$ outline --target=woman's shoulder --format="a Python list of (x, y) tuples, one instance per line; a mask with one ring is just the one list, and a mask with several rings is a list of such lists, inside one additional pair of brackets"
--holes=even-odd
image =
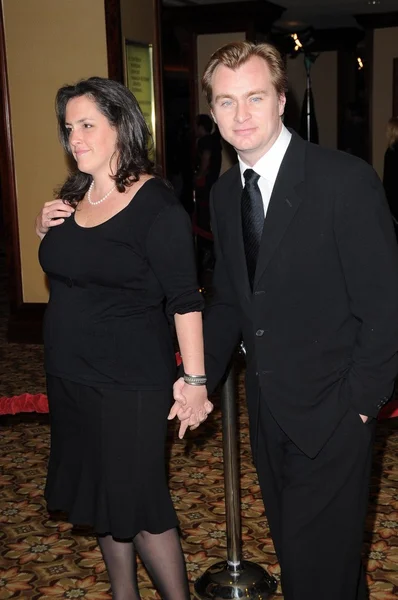
[(167, 208), (180, 205), (180, 201), (175, 194), (171, 185), (165, 180), (159, 177), (151, 177), (142, 186), (139, 191), (140, 193), (140, 207), (142, 210), (146, 210), (152, 213), (158, 213)]
[(140, 230), (142, 234), (151, 229), (153, 224), (161, 219), (168, 221), (177, 217), (175, 215), (185, 211), (173, 190), (172, 186), (160, 177), (153, 177), (147, 179), (133, 198), (130, 204), (131, 208), (130, 214), (133, 225)]
[(171, 204), (178, 203), (178, 199), (175, 194), (174, 190), (171, 184), (166, 180), (158, 176), (154, 176), (147, 179), (141, 189), (143, 193), (148, 197), (154, 198), (167, 204)]

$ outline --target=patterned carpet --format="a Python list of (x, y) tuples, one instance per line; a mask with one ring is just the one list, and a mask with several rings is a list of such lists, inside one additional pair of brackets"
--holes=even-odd
[[(11, 598), (30, 598), (34, 600), (72, 599), (97, 600), (111, 600), (108, 578), (95, 540), (88, 530), (74, 529), (59, 515), (48, 516), (43, 497), (49, 442), (49, 428), (46, 416), (22, 415), (0, 418), (0, 600)], [(182, 540), (190, 581), (194, 582), (211, 564), (226, 558), (225, 515), (223, 477), (222, 444), (219, 407), (215, 409), (204, 427), (188, 435), (185, 441), (178, 440), (174, 425), (170, 425), (169, 448), (170, 459), (169, 470), (172, 495), (180, 520)], [(371, 492), (364, 551), (372, 600), (396, 600), (398, 592), (398, 423), (396, 419), (378, 424)], [(279, 570), (263, 509), (256, 476), (251, 462), (246, 411), (243, 400), (241, 372), (240, 377), (239, 427), (241, 474), (241, 501), (243, 554), (245, 558), (261, 564), (278, 578)], [(41, 346), (24, 346), (6, 343), (5, 336), (7, 313), (4, 294), (0, 303), (0, 352), (1, 360), (0, 397), (16, 395), (26, 391), (33, 393), (44, 392)], [(144, 568), (139, 565), (139, 582), (142, 599), (158, 599)], [(0, 290), (4, 290), (4, 274), (0, 282)], [(282, 598), (279, 587), (277, 597)]]

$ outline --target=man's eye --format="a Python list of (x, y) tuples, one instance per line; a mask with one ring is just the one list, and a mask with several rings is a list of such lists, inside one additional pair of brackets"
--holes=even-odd
[(224, 100), (221, 104), (221, 106), (229, 106), (231, 105), (231, 101), (229, 100)]
[(90, 128), (93, 126), (91, 124), (87, 123), (85, 123), (84, 126), (84, 128)]
[(260, 97), (252, 97), (251, 100), (252, 102), (256, 103), (262, 100), (262, 98)]
[(71, 134), (72, 130), (70, 127), (66, 127), (65, 130), (66, 128), (66, 132), (68, 136)]

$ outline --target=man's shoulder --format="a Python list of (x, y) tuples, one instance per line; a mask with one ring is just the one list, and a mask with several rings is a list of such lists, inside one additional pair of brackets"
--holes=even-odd
[(349, 195), (352, 199), (362, 203), (365, 197), (372, 199), (379, 199), (383, 192), (382, 184), (378, 175), (372, 166), (363, 159), (339, 150), (331, 149), (306, 142), (306, 159), (304, 176), (309, 190), (316, 194), (327, 192), (325, 197), (336, 195), (341, 198)]
[(337, 174), (343, 175), (358, 174), (362, 173), (364, 174), (373, 175), (374, 171), (372, 166), (364, 160), (360, 158), (337, 149), (333, 149), (307, 142), (306, 147), (307, 167), (310, 173), (313, 168), (315, 174), (319, 176), (329, 175), (334, 176)]

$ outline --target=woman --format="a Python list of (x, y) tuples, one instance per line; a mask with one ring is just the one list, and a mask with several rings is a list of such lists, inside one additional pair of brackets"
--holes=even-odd
[(94, 77), (57, 91), (56, 106), (60, 139), (65, 150), (76, 161), (76, 167), (59, 190), (59, 199), (46, 203), (36, 221), (36, 231), (42, 240), (39, 253), (40, 263), (50, 282), (50, 297), (44, 321), (45, 364), (51, 419), (51, 450), (45, 495), (50, 510), (62, 510), (68, 512), (70, 523), (91, 525), (97, 533), (115, 600), (139, 600), (134, 553), (139, 553), (163, 599), (188, 600), (189, 594), (185, 567), (177, 530), (177, 520), (166, 484), (164, 450), (172, 386), (175, 376), (175, 360), (168, 319), (173, 316), (188, 383), (200, 386), (200, 399), (190, 402), (191, 425), (204, 420), (213, 407), (206, 398), (201, 313), (203, 302), (196, 282), (194, 254), (189, 219), (170, 189), (157, 176), (147, 150), (149, 133), (136, 99), (122, 84), (106, 79)]
[(389, 121), (387, 127), (387, 133), (388, 147), (385, 153), (384, 160), (384, 164), (383, 183), (386, 195), (392, 216), (397, 237), (398, 239), (398, 117), (392, 117)]

